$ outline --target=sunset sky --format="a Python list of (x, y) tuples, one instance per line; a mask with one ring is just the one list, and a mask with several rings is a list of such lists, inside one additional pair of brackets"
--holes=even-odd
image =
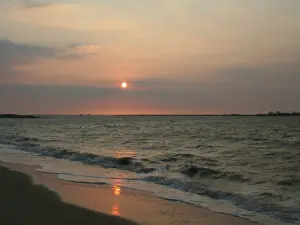
[[(0, 113), (65, 114), (191, 114), (224, 113), (250, 113), (274, 111), (300, 111), (300, 0), (110, 0), (0, 0)], [(127, 89), (119, 88), (123, 80), (129, 84)]]

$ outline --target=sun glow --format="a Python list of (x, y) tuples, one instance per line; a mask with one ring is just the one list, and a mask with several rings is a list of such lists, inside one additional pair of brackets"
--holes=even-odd
[(115, 196), (119, 196), (121, 193), (121, 187), (118, 186), (116, 185), (112, 187), (113, 191), (113, 193)]
[(128, 85), (127, 82), (122, 82), (121, 85), (122, 88), (125, 89), (126, 89)]

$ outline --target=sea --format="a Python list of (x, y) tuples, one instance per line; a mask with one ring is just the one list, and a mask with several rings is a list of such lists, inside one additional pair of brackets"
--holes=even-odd
[(207, 208), (213, 211), (232, 215), (268, 225), (280, 224), (285, 225), (300, 224), (300, 117), (254, 117), (199, 116), (90, 116), (47, 116), (35, 119), (0, 119), (0, 160), (31, 165), (40, 165), (38, 171), (56, 174), (57, 178), (74, 182), (82, 182), (95, 184), (108, 184), (148, 192), (158, 197), (174, 201), (179, 201)]

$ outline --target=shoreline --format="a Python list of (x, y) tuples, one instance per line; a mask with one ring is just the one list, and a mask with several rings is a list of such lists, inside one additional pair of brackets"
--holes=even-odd
[(213, 212), (207, 209), (180, 202), (166, 200), (154, 196), (149, 193), (103, 184), (93, 184), (77, 183), (58, 179), (55, 174), (44, 173), (36, 171), (39, 166), (31, 166), (20, 164), (0, 162), (0, 167), (4, 167), (14, 171), (20, 172), (31, 177), (34, 185), (41, 185), (47, 188), (49, 193), (57, 193), (63, 203), (78, 206), (91, 211), (97, 212), (102, 216), (107, 216), (112, 215), (126, 219), (119, 224), (127, 224), (128, 220), (147, 225), (175, 224), (196, 225), (194, 224), (205, 225), (254, 225), (259, 223), (252, 222), (245, 219), (225, 214)]
[(136, 225), (138, 224), (120, 217), (117, 217), (94, 211), (61, 201), (62, 200), (58, 194), (41, 185), (34, 184), (31, 177), (23, 173), (12, 170), (4, 166), (0, 165), (0, 190), (1, 188), (0, 197), (1, 198), (0, 205), (0, 219), (2, 224), (9, 225), (17, 225), (21, 224), (32, 225), (37, 225), (41, 224), (46, 225), (63, 225), (68, 224), (77, 225), (84, 224), (88, 225), (99, 224), (116, 225), (114, 224), (127, 225)]

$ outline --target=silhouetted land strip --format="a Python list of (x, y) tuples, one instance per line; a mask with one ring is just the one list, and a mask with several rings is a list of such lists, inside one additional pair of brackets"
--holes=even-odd
[(1, 224), (6, 225), (64, 225), (68, 224), (73, 225), (93, 225), (97, 224), (114, 225), (138, 225), (135, 223), (119, 217), (117, 217), (96, 212), (69, 204), (62, 202), (58, 195), (44, 187), (39, 185), (34, 185), (29, 177), (19, 172), (12, 171), (4, 167), (0, 167), (0, 213), (0, 218)]
[(288, 113), (279, 112), (273, 113), (275, 112), (268, 112), (270, 113), (262, 114), (263, 113), (257, 114), (172, 114), (168, 115), (164, 114), (159, 114), (153, 115), (155, 114), (149, 115), (144, 114), (138, 115), (113, 115), (116, 116), (122, 116), (141, 117), (177, 117), (188, 116), (186, 117), (192, 116), (196, 117), (199, 116), (206, 117), (210, 117), (214, 116), (216, 117), (220, 116), (233, 117), (268, 117), (285, 116), (283, 117), (290, 116), (300, 116), (300, 112), (296, 112)]
[[(279, 112), (271, 112), (264, 114), (263, 113), (257, 114), (139, 114), (141, 115), (135, 114), (105, 115), (92, 115), (88, 114), (85, 116), (93, 116), (91, 117), (98, 116), (106, 116), (127, 117), (201, 117), (231, 117), (282, 117), (291, 117), (300, 116), (300, 112), (296, 112), (288, 113), (281, 112), (277, 111)], [(28, 115), (8, 114), (0, 114), (0, 119), (2, 118), (23, 119), (30, 119), (43, 118), (52, 117), (48, 115), (44, 117), (38, 116)], [(80, 116), (84, 116), (86, 115), (80, 114)], [(61, 115), (59, 116), (63, 116), (65, 115)], [(77, 115), (72, 115), (75, 116)]]
[(0, 118), (9, 118), (24, 119), (28, 118), (32, 119), (37, 118), (41, 118), (41, 117), (30, 115), (26, 115), (10, 114), (0, 114)]
[(221, 116), (263, 116), (268, 117), (266, 116), (270, 117), (283, 116), (300, 116), (300, 113), (298, 112), (287, 113), (276, 111), (278, 112), (270, 112), (266, 114), (248, 114), (250, 115), (242, 114), (224, 114)]

